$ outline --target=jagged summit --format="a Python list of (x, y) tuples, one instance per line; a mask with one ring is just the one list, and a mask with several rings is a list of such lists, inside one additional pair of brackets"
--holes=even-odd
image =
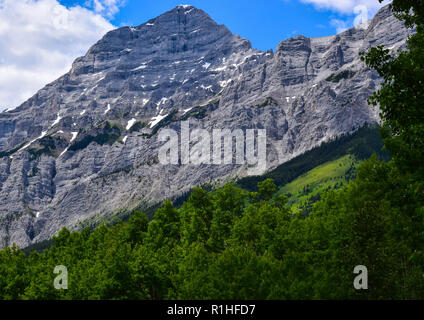
[(195, 8), (191, 5), (185, 4), (181, 4), (176, 7), (177, 8), (181, 8), (185, 10), (190, 10), (188, 9)]
[(202, 10), (189, 5), (180, 5), (167, 12), (136, 27), (124, 27), (113, 30), (109, 32), (89, 50), (85, 57), (75, 60), (77, 64), (84, 60), (100, 59), (101, 62), (106, 54), (109, 61), (112, 53), (118, 53), (123, 50), (132, 51), (129, 56), (133, 55), (137, 52), (147, 55), (163, 56), (167, 52), (184, 55), (184, 53), (193, 52), (203, 53), (210, 48), (236, 46), (240, 46), (247, 50), (252, 47), (249, 41), (231, 33), (225, 26), (219, 25)]
[(170, 24), (177, 28), (177, 30), (184, 30), (183, 28), (189, 26), (196, 27), (211, 25), (217, 25), (215, 21), (204, 11), (200, 9), (190, 5), (180, 5), (162, 14), (155, 18), (151, 19), (145, 23), (141, 24), (138, 28), (145, 26), (145, 25), (152, 26), (156, 23), (161, 24)]

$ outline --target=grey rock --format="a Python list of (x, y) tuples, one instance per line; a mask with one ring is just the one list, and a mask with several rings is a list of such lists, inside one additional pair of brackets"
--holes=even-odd
[[(378, 87), (380, 80), (375, 72), (366, 68), (359, 58), (359, 52), (380, 44), (395, 49), (403, 46), (409, 33), (385, 6), (369, 24), (356, 27), (337, 35), (323, 38), (309, 38), (298, 36), (281, 42), (275, 51), (263, 52), (252, 48), (249, 41), (231, 33), (225, 26), (218, 25), (204, 12), (191, 6), (179, 6), (174, 9), (137, 27), (124, 27), (109, 32), (82, 57), (76, 59), (69, 72), (45, 87), (17, 108), (0, 114), (0, 246), (16, 244), (22, 247), (49, 238), (64, 226), (76, 230), (85, 219), (100, 219), (114, 214), (124, 207), (127, 211), (142, 206), (152, 205), (167, 198), (175, 198), (195, 186), (210, 182), (219, 183), (246, 176), (247, 165), (161, 165), (158, 161), (158, 148), (163, 144), (156, 139), (162, 127), (179, 130), (181, 120), (190, 116), (190, 128), (221, 129), (267, 129), (267, 170), (271, 169), (334, 137), (352, 131), (365, 124), (378, 121), (378, 110), (367, 105), (366, 98)], [(162, 119), (153, 126), (154, 119)]]

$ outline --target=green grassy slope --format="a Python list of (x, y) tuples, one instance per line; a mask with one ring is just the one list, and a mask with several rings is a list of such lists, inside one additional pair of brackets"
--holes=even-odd
[(279, 193), (285, 194), (289, 198), (289, 203), (292, 207), (294, 211), (306, 213), (310, 211), (312, 204), (320, 199), (322, 193), (330, 189), (336, 189), (341, 187), (350, 180), (356, 176), (356, 167), (361, 162), (351, 155), (347, 155), (336, 160), (328, 162), (313, 169), (302, 175), (279, 189)]
[(283, 186), (287, 184), (316, 167), (328, 162), (336, 160), (349, 154), (354, 155), (357, 159), (362, 160), (368, 159), (374, 152), (382, 160), (386, 161), (390, 160), (388, 153), (382, 151), (383, 145), (379, 133), (379, 128), (376, 126), (366, 126), (359, 129), (352, 134), (343, 135), (332, 141), (324, 143), (317, 147), (279, 166), (275, 169), (261, 176), (252, 176), (241, 179), (237, 181), (237, 185), (244, 189), (251, 191), (256, 191), (258, 182), (265, 180), (269, 178), (273, 179), (277, 186)]

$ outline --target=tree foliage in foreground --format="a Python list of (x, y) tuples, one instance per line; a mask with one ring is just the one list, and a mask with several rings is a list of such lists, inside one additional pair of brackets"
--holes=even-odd
[[(54, 239), (54, 245), (41, 253), (33, 252), (27, 256), (15, 247), (0, 251), (0, 298), (5, 299), (333, 299), (424, 298), (424, 291), (422, 251), (417, 250), (416, 241), (422, 233), (422, 221), (416, 221), (413, 213), (422, 209), (409, 185), (410, 181), (391, 163), (380, 162), (375, 156), (360, 165), (357, 179), (342, 189), (329, 191), (315, 206), (309, 216), (293, 215), (284, 196), (276, 194), (276, 185), (269, 179), (259, 183), (257, 192), (248, 192), (230, 185), (211, 193), (197, 187), (180, 209), (175, 208), (170, 201), (166, 201), (150, 223), (142, 212), (136, 210), (128, 222), (122, 222), (112, 227), (101, 226), (91, 232), (87, 229), (72, 233), (64, 228)], [(366, 265), (369, 272), (369, 290), (358, 292), (353, 287), (353, 268), (357, 265)], [(58, 264), (69, 268), (68, 290), (57, 290), (53, 288), (54, 268)]]

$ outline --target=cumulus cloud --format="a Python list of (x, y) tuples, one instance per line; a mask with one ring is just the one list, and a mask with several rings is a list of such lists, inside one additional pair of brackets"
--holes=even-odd
[(332, 19), (329, 24), (335, 28), (337, 32), (340, 32), (369, 20), (382, 6), (386, 5), (391, 2), (387, 0), (382, 3), (376, 0), (300, 0), (304, 3), (313, 4), (316, 8), (320, 9), (331, 10), (340, 14), (345, 15), (355, 15), (354, 21), (348, 20)]
[(88, 6), (92, 8), (98, 13), (109, 18), (113, 17), (119, 10), (119, 8), (125, 4), (127, 0), (90, 0), (85, 4)]
[(336, 11), (341, 13), (348, 14), (353, 13), (353, 12), (357, 6), (364, 6), (370, 11), (376, 12), (380, 8), (390, 2), (386, 1), (382, 4), (375, 0), (300, 0), (303, 2), (312, 4), (321, 9), (328, 9)]
[[(102, 37), (107, 32), (115, 27), (100, 14), (79, 6), (68, 8), (59, 4), (57, 0), (0, 0), (0, 108), (18, 106), (46, 84), (54, 80), (69, 70), (74, 59), (86, 53), (89, 47)], [(115, 4), (119, 1), (103, 0), (103, 3)]]

